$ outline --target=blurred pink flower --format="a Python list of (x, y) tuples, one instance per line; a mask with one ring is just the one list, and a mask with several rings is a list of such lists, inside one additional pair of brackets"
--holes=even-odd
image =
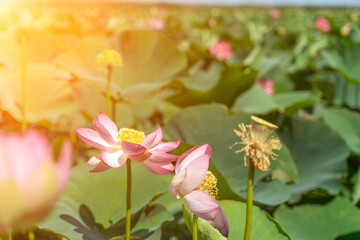
[(262, 79), (258, 79), (257, 81), (260, 86), (264, 89), (267, 94), (272, 95), (275, 93), (274, 82), (274, 81), (270, 79), (266, 80)]
[(224, 211), (215, 198), (217, 193), (216, 182), (217, 181), (214, 175), (208, 170), (212, 147), (206, 144), (205, 145), (194, 147), (179, 157), (175, 167), (175, 175), (171, 183), (171, 191), (172, 195), (176, 200), (183, 196), (190, 211), (200, 217), (209, 221), (214, 228), (215, 226), (223, 236), (227, 237), (229, 232), (229, 225)]
[(318, 17), (315, 22), (315, 27), (320, 30), (324, 32), (330, 32), (331, 28), (329, 21), (326, 18), (322, 17)]
[(163, 20), (158, 18), (149, 18), (147, 22), (147, 26), (151, 29), (158, 31), (162, 31), (165, 30), (165, 24)]
[(55, 163), (54, 155), (50, 144), (46, 137), (37, 131), (29, 129), (24, 133), (10, 133), (0, 132), (0, 193), (1, 197), (0, 202), (0, 234), (5, 234), (9, 231), (14, 230), (18, 231), (27, 230), (39, 221), (43, 219), (51, 210), (56, 199), (64, 189), (67, 182), (72, 164), (72, 147), (70, 141), (65, 141), (58, 159)]
[(282, 16), (282, 14), (280, 10), (278, 9), (272, 9), (270, 12), (271, 17), (275, 19), (280, 19)]
[(75, 129), (76, 132), (81, 139), (91, 146), (101, 150), (100, 154), (93, 157), (87, 162), (92, 165), (98, 165), (90, 172), (99, 172), (104, 171), (110, 168), (120, 168), (125, 164), (128, 157), (133, 160), (139, 162), (143, 162), (146, 167), (151, 171), (157, 174), (167, 174), (173, 171), (175, 167), (170, 163), (177, 160), (178, 156), (166, 153), (176, 148), (179, 144), (179, 142), (162, 142), (162, 132), (160, 128), (146, 137), (144, 133), (133, 129), (125, 128), (118, 129), (115, 123), (105, 114), (100, 111), (98, 118), (93, 120), (94, 130), (87, 128), (79, 128)]
[(210, 46), (209, 50), (211, 55), (217, 59), (221, 61), (226, 59), (230, 59), (232, 56), (233, 55), (231, 46), (228, 42), (223, 40), (219, 40)]

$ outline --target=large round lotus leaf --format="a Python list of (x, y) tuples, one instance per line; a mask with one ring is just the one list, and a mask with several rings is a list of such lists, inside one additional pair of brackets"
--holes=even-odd
[[(50, 230), (65, 236), (70, 239), (82, 239), (81, 234), (73, 230), (77, 227), (82, 234), (94, 234), (96, 231), (100, 238), (93, 238), (101, 240), (103, 236), (108, 236), (120, 230), (124, 229), (124, 221), (126, 206), (126, 166), (119, 169), (111, 169), (101, 173), (92, 173), (88, 172), (94, 167), (87, 164), (81, 164), (74, 168), (71, 173), (71, 178), (66, 190), (56, 204), (54, 211), (46, 220), (39, 224), (41, 228)], [(132, 167), (132, 213), (134, 218), (139, 220), (139, 227), (146, 227), (151, 230), (159, 227), (162, 222), (167, 220), (171, 220), (172, 216), (165, 211), (161, 205), (157, 206), (150, 205), (143, 210), (140, 210), (156, 195), (170, 190), (171, 176), (162, 176), (152, 173), (141, 164), (133, 162)], [(150, 180), (151, 184), (143, 184), (149, 182)], [(147, 221), (142, 224), (142, 220)]]
[(266, 114), (271, 112), (275, 110), (277, 110), (278, 107), (273, 98), (262, 89), (260, 85), (256, 84), (254, 84), (249, 90), (239, 96), (235, 101), (233, 107), (232, 105), (232, 110), (239, 111), (243, 111), (256, 114)]
[(360, 70), (357, 63), (358, 58), (360, 51), (360, 47), (358, 44), (354, 43), (340, 42), (337, 46), (336, 50), (326, 51), (322, 51), (322, 56), (328, 65), (336, 70), (345, 77), (348, 81), (359, 84), (360, 82)]
[(309, 91), (301, 91), (287, 92), (277, 93), (272, 96), (266, 93), (258, 84), (254, 84), (249, 90), (242, 94), (238, 96), (233, 105), (231, 110), (238, 111), (244, 111), (249, 113), (258, 114), (267, 114), (273, 111), (283, 112), (289, 115), (292, 114), (302, 108), (310, 106), (316, 103), (319, 99), (315, 94)]
[[(224, 239), (234, 240), (243, 239), (246, 220), (246, 203), (228, 200), (224, 200), (219, 202), (226, 214), (229, 224), (229, 234), (228, 238), (223, 237), (216, 229), (212, 227), (208, 221), (198, 218), (198, 240), (226, 240)], [(262, 240), (288, 240), (290, 239), (288, 235), (276, 221), (264, 211), (254, 205), (253, 210), (251, 235), (251, 239)], [(183, 213), (188, 229), (192, 232), (193, 215), (185, 206)]]
[[(229, 66), (222, 71), (220, 78), (219, 75), (220, 67), (213, 64), (207, 71), (207, 75), (212, 71), (214, 75), (211, 80), (211, 88), (209, 88), (209, 82), (197, 79), (193, 85), (197, 85), (195, 88), (183, 83), (180, 89), (182, 91), (170, 98), (170, 101), (179, 106), (191, 106), (196, 104), (216, 102), (225, 104), (231, 106), (240, 92), (243, 92), (250, 87), (253, 82), (255, 81), (257, 72), (253, 69), (244, 67), (244, 66), (237, 64)], [(204, 77), (202, 73), (200, 77)], [(200, 86), (202, 86), (202, 90), (200, 90)]]
[(321, 115), (323, 116), (325, 123), (342, 137), (347, 144), (351, 150), (357, 154), (360, 154), (360, 116), (356, 113), (350, 111), (346, 109), (335, 109), (329, 108), (331, 109), (325, 109), (321, 111)]
[[(70, 115), (75, 111), (76, 105), (73, 92), (69, 82), (71, 76), (69, 72), (61, 70), (50, 64), (44, 63), (31, 63), (27, 64), (25, 69), (26, 73), (26, 101), (25, 108), (27, 121), (30, 123), (37, 123), (41, 121), (45, 121), (56, 122), (60, 117)], [(13, 70), (7, 70), (1, 73), (0, 84), (0, 98), (2, 102), (2, 108), (11, 114), (16, 120), (21, 121), (22, 119), (22, 110), (24, 107), (23, 103), (22, 70), (19, 66)]]
[[(83, 82), (79, 81), (73, 81), (71, 85), (73, 90), (76, 94), (75, 97), (78, 103), (79, 112), (81, 112), (82, 117), (78, 120), (71, 116), (71, 120), (74, 121), (72, 128), (79, 127), (92, 126), (92, 119), (98, 116), (99, 112), (102, 111), (104, 112), (106, 107), (106, 96), (105, 96), (95, 89), (90, 87)], [(134, 127), (136, 120), (146, 119), (153, 115), (157, 109), (159, 104), (165, 96), (162, 94), (158, 94), (150, 98), (145, 102), (141, 104), (122, 102), (114, 102), (111, 104), (115, 104), (115, 112), (114, 117), (110, 115), (119, 128), (124, 127)]]
[(18, 29), (14, 29), (1, 34), (0, 37), (0, 63), (4, 65), (7, 69), (12, 69), (20, 65), (22, 61), (23, 49), (25, 50), (25, 57), (27, 62), (51, 62), (58, 54), (66, 49), (68, 45), (64, 38), (50, 31), (32, 29), (31, 31), (27, 31)]
[[(170, 139), (174, 139), (178, 138), (182, 141), (195, 145), (210, 144), (212, 147), (212, 160), (216, 167), (229, 184), (233, 192), (239, 194), (247, 188), (248, 167), (244, 165), (244, 153), (235, 154), (235, 151), (241, 148), (241, 144), (234, 146), (231, 150), (230, 147), (236, 142), (242, 141), (232, 130), (237, 129), (239, 123), (249, 123), (250, 119), (250, 115), (242, 112), (238, 112), (233, 114), (229, 113), (224, 105), (216, 104), (209, 105), (202, 105), (191, 107), (184, 109), (172, 117), (168, 124), (164, 128), (165, 135)], [(290, 161), (290, 165), (295, 166), (290, 154), (277, 153), (282, 154), (278, 157), (286, 164)], [(287, 200), (289, 193), (286, 187), (282, 188), (287, 191), (280, 191), (279, 196), (281, 200), (277, 199), (275, 203), (283, 202)], [(270, 174), (270, 172), (256, 171), (255, 180), (257, 182), (265, 176)], [(275, 187), (279, 187), (279, 184), (285, 185), (282, 183), (275, 185)], [(291, 171), (292, 175), (294, 171), (291, 166)], [(282, 169), (288, 169), (283, 167)]]
[(112, 77), (112, 93), (114, 97), (123, 97), (130, 101), (139, 101), (151, 96), (172, 79), (172, 78), (186, 67), (186, 58), (176, 47), (176, 45), (162, 35), (152, 31), (126, 31), (117, 36), (110, 42), (103, 36), (91, 36), (86, 38), (80, 43), (72, 49), (57, 58), (56, 62), (71, 71), (77, 76), (99, 90), (104, 92), (106, 88), (107, 78), (107, 71), (96, 62), (96, 56), (102, 51), (108, 49), (113, 49), (117, 51), (121, 54), (123, 61), (122, 66), (113, 66)]
[(292, 192), (297, 195), (318, 187), (325, 189), (331, 194), (337, 194), (340, 188), (340, 176), (345, 173), (346, 159), (349, 155), (349, 152), (345, 143), (337, 133), (331, 130), (328, 126), (321, 122), (304, 118), (293, 118), (290, 125), (283, 127), (279, 134), (281, 138), (288, 147), (297, 165), (299, 173), (299, 182), (292, 187)]
[(360, 235), (360, 211), (347, 200), (343, 198), (336, 198), (325, 205), (310, 205), (310, 204), (298, 206), (291, 208), (284, 205), (279, 207), (274, 214), (275, 218), (289, 235), (290, 235), (293, 240), (303, 240), (314, 239), (318, 240), (343, 239), (359, 239)]

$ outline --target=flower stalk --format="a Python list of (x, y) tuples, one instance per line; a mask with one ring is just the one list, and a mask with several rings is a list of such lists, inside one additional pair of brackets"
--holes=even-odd
[(131, 161), (129, 158), (126, 163), (127, 165), (127, 182), (126, 201), (126, 227), (125, 232), (126, 240), (130, 240), (131, 219), (131, 187), (132, 183), (131, 168)]
[(28, 236), (29, 240), (35, 240), (35, 235), (33, 231), (29, 231), (28, 234)]
[(108, 49), (110, 50), (105, 50), (101, 52), (97, 55), (96, 60), (98, 63), (104, 67), (107, 74), (107, 78), (106, 97), (106, 114), (108, 115), (112, 115), (110, 114), (111, 108), (111, 83), (113, 68), (115, 66), (121, 66), (122, 64), (122, 58), (120, 54), (116, 50)]
[(197, 235), (198, 237), (198, 216), (194, 214), (193, 215), (193, 223), (192, 238), (193, 240), (197, 240), (198, 239)]
[(108, 65), (107, 68), (107, 82), (106, 99), (106, 114), (109, 115), (110, 115), (111, 103), (111, 83), (112, 69), (112, 65)]
[(244, 165), (247, 166), (247, 158), (250, 161), (249, 166), (247, 189), (246, 212), (246, 223), (244, 235), (244, 240), (250, 240), (252, 220), (253, 196), (254, 180), (255, 170), (268, 171), (270, 164), (270, 158), (275, 160), (278, 155), (273, 152), (273, 150), (281, 150), (281, 145), (280, 140), (271, 136), (277, 126), (260, 118), (251, 115), (252, 124), (250, 125), (239, 124), (240, 130), (233, 129), (235, 133), (241, 140), (241, 142), (236, 142), (231, 148), (236, 144), (240, 144), (244, 145), (242, 149), (236, 151), (234, 153), (245, 152), (244, 161)]
[(26, 45), (27, 43), (26, 38), (25, 36), (21, 36), (21, 74), (22, 94), (22, 131), (25, 131), (27, 127), (26, 108), (26, 100), (27, 96), (26, 87)]
[(249, 165), (248, 179), (247, 184), (247, 190), (246, 209), (246, 223), (245, 227), (244, 240), (249, 240), (250, 238), (252, 221), (252, 217), (253, 199), (253, 194), (254, 180), (254, 176), (255, 170), (252, 163), (250, 164)]

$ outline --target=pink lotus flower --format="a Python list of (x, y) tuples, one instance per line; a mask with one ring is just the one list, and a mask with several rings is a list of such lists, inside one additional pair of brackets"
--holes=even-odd
[(274, 82), (273, 80), (269, 79), (268, 80), (258, 79), (257, 81), (260, 86), (264, 89), (267, 94), (272, 95), (275, 93)]
[(322, 17), (318, 17), (316, 20), (315, 25), (316, 28), (324, 32), (329, 32), (331, 31), (331, 27), (329, 22), (326, 18)]
[(215, 198), (217, 193), (216, 182), (217, 181), (214, 175), (208, 170), (211, 153), (211, 147), (206, 144), (205, 145), (194, 147), (179, 157), (175, 167), (175, 175), (171, 183), (171, 191), (172, 195), (176, 200), (183, 196), (190, 211), (200, 217), (209, 221), (212, 226), (219, 230), (222, 235), (227, 237), (229, 232), (229, 225), (224, 211)]
[(0, 132), (0, 193), (1, 197), (0, 202), (0, 234), (5, 234), (9, 231), (14, 230), (18, 231), (27, 230), (47, 215), (51, 210), (56, 199), (64, 189), (67, 182), (72, 164), (72, 147), (69, 141), (65, 141), (62, 147), (60, 155), (55, 163), (54, 155), (50, 144), (44, 135), (35, 130), (28, 130), (24, 133), (10, 133)]
[(161, 175), (165, 175), (171, 173), (174, 169), (174, 165), (171, 163), (178, 159), (178, 156), (172, 154), (166, 153), (175, 149), (180, 145), (180, 141), (172, 142), (162, 142), (162, 131), (160, 127), (158, 127), (155, 132), (152, 133), (145, 137), (144, 140), (139, 143), (135, 143), (128, 141), (123, 141), (121, 144), (124, 153), (127, 154), (130, 159), (138, 162), (142, 162), (149, 170), (157, 174)]
[(147, 24), (149, 28), (157, 31), (161, 31), (165, 30), (165, 24), (163, 20), (158, 18), (152, 18), (147, 21)]
[(271, 17), (275, 19), (280, 19), (282, 16), (282, 14), (280, 10), (278, 9), (272, 9), (270, 12)]
[(79, 137), (88, 144), (101, 150), (100, 154), (93, 157), (87, 162), (92, 165), (98, 165), (90, 172), (99, 172), (104, 171), (110, 168), (120, 168), (125, 164), (128, 157), (134, 161), (141, 162), (151, 171), (157, 174), (164, 175), (174, 171), (174, 166), (170, 163), (178, 159), (178, 156), (166, 153), (178, 147), (180, 141), (174, 142), (162, 142), (162, 132), (160, 128), (146, 137), (144, 133), (133, 129), (125, 128), (118, 129), (115, 123), (105, 114), (100, 111), (98, 118), (93, 120), (94, 130), (86, 128), (77, 128), (75, 130)]
[(211, 55), (220, 61), (227, 59), (230, 59), (232, 56), (233, 55), (232, 50), (230, 43), (227, 42), (222, 40), (219, 40), (219, 41), (211, 45), (209, 49)]

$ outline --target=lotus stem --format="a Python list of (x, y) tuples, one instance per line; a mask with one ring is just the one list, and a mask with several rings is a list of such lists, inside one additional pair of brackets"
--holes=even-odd
[(106, 114), (110, 116), (111, 106), (111, 83), (112, 69), (112, 65), (109, 64), (107, 67), (108, 72), (107, 79), (107, 85), (106, 102)]
[(8, 240), (12, 240), (13, 238), (12, 239), (12, 234), (11, 229), (8, 234)]
[(126, 163), (127, 165), (127, 183), (126, 202), (126, 229), (125, 233), (126, 237), (126, 240), (130, 240), (131, 219), (131, 178), (132, 180), (131, 173), (131, 161), (129, 158)]
[(194, 214), (193, 217), (193, 225), (192, 238), (193, 240), (197, 240), (198, 239), (197, 235), (198, 237), (198, 216)]
[(28, 234), (28, 236), (29, 240), (35, 240), (35, 235), (33, 231), (29, 231)]
[(253, 164), (251, 162), (249, 165), (248, 179), (247, 186), (247, 190), (246, 209), (246, 223), (244, 236), (244, 240), (250, 240), (251, 229), (252, 221), (252, 213), (253, 201), (253, 197), (254, 177), (254, 173), (255, 173)]
[(25, 131), (27, 127), (26, 108), (26, 99), (27, 95), (26, 88), (26, 43), (26, 38), (27, 37), (23, 36), (21, 38), (21, 75), (22, 95), (22, 131)]

